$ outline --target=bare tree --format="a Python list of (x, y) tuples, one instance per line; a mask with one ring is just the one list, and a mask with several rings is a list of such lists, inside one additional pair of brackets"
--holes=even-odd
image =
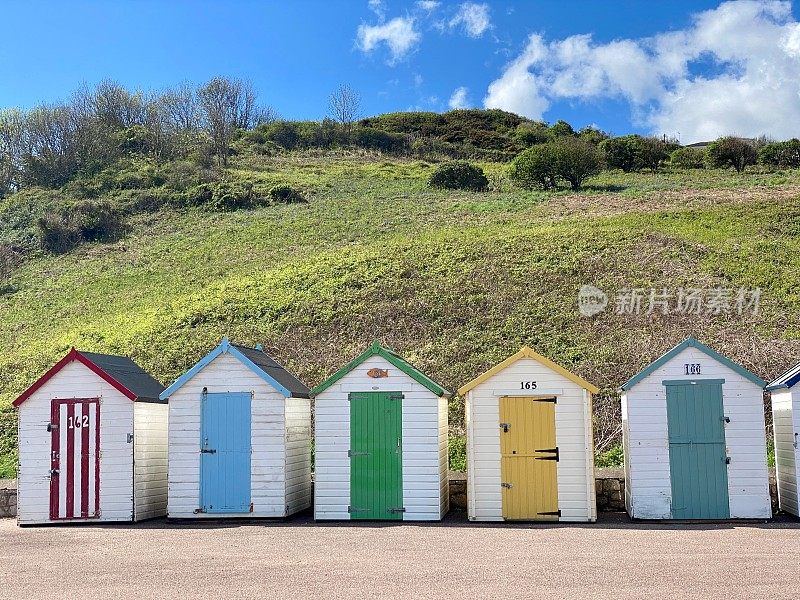
[(196, 132), (199, 127), (201, 118), (199, 102), (195, 88), (186, 81), (178, 86), (165, 92), (162, 96), (162, 102), (167, 113), (174, 128), (179, 131), (190, 132)]
[(255, 127), (259, 125), (266, 125), (274, 123), (281, 119), (280, 115), (276, 109), (270, 105), (262, 105), (264, 106), (259, 106), (255, 109), (252, 121), (252, 126)]
[(351, 132), (353, 123), (357, 120), (360, 115), (361, 105), (361, 96), (354, 90), (346, 84), (342, 84), (329, 96), (329, 115), (335, 120), (340, 123), (347, 134)]
[(228, 147), (237, 123), (238, 113), (237, 109), (238, 93), (235, 83), (228, 79), (219, 77), (213, 79), (198, 90), (199, 103), (202, 109), (206, 128), (211, 138), (213, 152), (224, 166), (228, 163)]

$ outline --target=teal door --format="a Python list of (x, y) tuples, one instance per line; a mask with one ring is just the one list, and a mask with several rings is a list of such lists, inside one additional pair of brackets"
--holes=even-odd
[(666, 381), (672, 501), (672, 519), (726, 519), (730, 517), (722, 385), (722, 380), (696, 380), (694, 384), (684, 381)]
[(251, 491), (251, 394), (247, 392), (205, 393), (202, 398), (201, 423), (200, 499), (203, 512), (212, 513), (250, 513)]
[(351, 438), (350, 461), (350, 505), (348, 510), (352, 519), (377, 520), (402, 520), (403, 507), (402, 472), (402, 394), (395, 392), (350, 393), (350, 422)]

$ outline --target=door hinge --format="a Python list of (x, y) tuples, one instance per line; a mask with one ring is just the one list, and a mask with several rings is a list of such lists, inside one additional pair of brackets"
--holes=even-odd
[(347, 512), (351, 514), (353, 513), (364, 512), (369, 512), (369, 509), (365, 508), (359, 508), (351, 506), (348, 506)]
[(134, 437), (132, 433), (128, 433), (127, 436), (127, 443), (129, 444), (133, 442)]
[(502, 484), (501, 482), (501, 487), (508, 489), (510, 489), (514, 486), (510, 483), (503, 482)]
[(556, 510), (558, 511), (538, 512), (537, 515), (542, 516), (554, 516), (561, 517), (561, 510)]
[(535, 402), (541, 402), (557, 404), (557, 400), (556, 396), (551, 398), (533, 398), (532, 400)]
[(403, 507), (396, 507), (394, 508), (390, 508), (386, 511), (392, 513), (403, 513), (407, 510)]
[(348, 450), (348, 457), (361, 456), (367, 456), (371, 453), (367, 452), (359, 451)]
[(388, 398), (390, 401), (394, 401), (403, 400), (404, 398), (404, 394), (400, 393), (395, 393), (397, 394), (390, 394)]
[(549, 453), (553, 454), (552, 456), (540, 457), (537, 456), (535, 459), (538, 460), (546, 460), (560, 462), (560, 452), (558, 447), (550, 449), (535, 450), (536, 453)]
[(504, 433), (507, 433), (511, 427), (511, 424), (509, 423), (501, 423), (500, 422), (499, 427), (502, 428)]

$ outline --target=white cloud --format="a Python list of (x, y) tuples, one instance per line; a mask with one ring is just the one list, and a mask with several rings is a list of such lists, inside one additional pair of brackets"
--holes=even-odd
[(360, 25), (357, 32), (357, 47), (366, 53), (370, 52), (382, 44), (386, 45), (390, 52), (389, 64), (395, 64), (406, 56), (421, 39), (421, 35), (415, 28), (414, 18), (409, 17), (397, 17), (381, 25)]
[(491, 25), (488, 4), (480, 4), (469, 2), (465, 2), (460, 5), (458, 11), (449, 22), (449, 26), (451, 29), (461, 25), (470, 37), (480, 37)]
[(380, 21), (385, 21), (385, 7), (382, 0), (368, 0), (368, 6), (371, 11), (378, 17)]
[[(695, 14), (689, 27), (648, 38), (615, 40), (607, 43), (596, 43), (590, 35), (577, 35), (549, 42), (537, 34), (531, 35), (523, 52), (506, 66), (501, 76), (490, 84), (484, 100), (485, 107), (507, 109), (539, 120), (555, 100), (595, 101), (610, 98), (625, 100), (631, 105), (634, 120), (655, 133), (679, 134), (684, 142), (703, 140), (730, 133), (749, 136), (764, 134), (780, 138), (800, 135), (800, 24), (793, 20), (790, 1), (743, 0), (720, 4), (717, 8)], [(696, 61), (701, 61), (707, 68), (697, 69)]]
[(440, 2), (433, 0), (419, 0), (416, 4), (419, 8), (428, 12), (431, 12), (440, 6)]
[(466, 87), (462, 86), (455, 89), (448, 102), (449, 109), (461, 109), (468, 108), (470, 104), (467, 97), (468, 91)]

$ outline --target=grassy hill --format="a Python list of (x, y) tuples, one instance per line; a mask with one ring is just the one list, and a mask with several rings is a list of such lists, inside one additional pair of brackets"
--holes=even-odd
[[(229, 165), (229, 176), (261, 187), (285, 182), (305, 190), (310, 202), (220, 213), (194, 208), (166, 208), (130, 217), (128, 234), (115, 243), (87, 243), (64, 255), (38, 254), (23, 261), (0, 284), (0, 410), (71, 347), (128, 354), (168, 384), (227, 334), (239, 343), (260, 343), (310, 385), (317, 384), (374, 339), (381, 339), (452, 390), (526, 343), (604, 388), (596, 406), (597, 443), (605, 450), (618, 436), (617, 385), (691, 333), (767, 379), (800, 358), (800, 177), (797, 171), (737, 174), (723, 171), (623, 174), (609, 171), (591, 181), (581, 194), (519, 191), (509, 184), (503, 163), (483, 163), (493, 189), (484, 193), (434, 191), (425, 185), (434, 165), (422, 161), (299, 153), (274, 156), (239, 155)], [(576, 302), (578, 288), (589, 282), (612, 294), (623, 288), (762, 288), (761, 309), (757, 315), (614, 315), (613, 306), (595, 318), (580, 317)], [(451, 402), (451, 429), (458, 436), (462, 421), (460, 397)]]

